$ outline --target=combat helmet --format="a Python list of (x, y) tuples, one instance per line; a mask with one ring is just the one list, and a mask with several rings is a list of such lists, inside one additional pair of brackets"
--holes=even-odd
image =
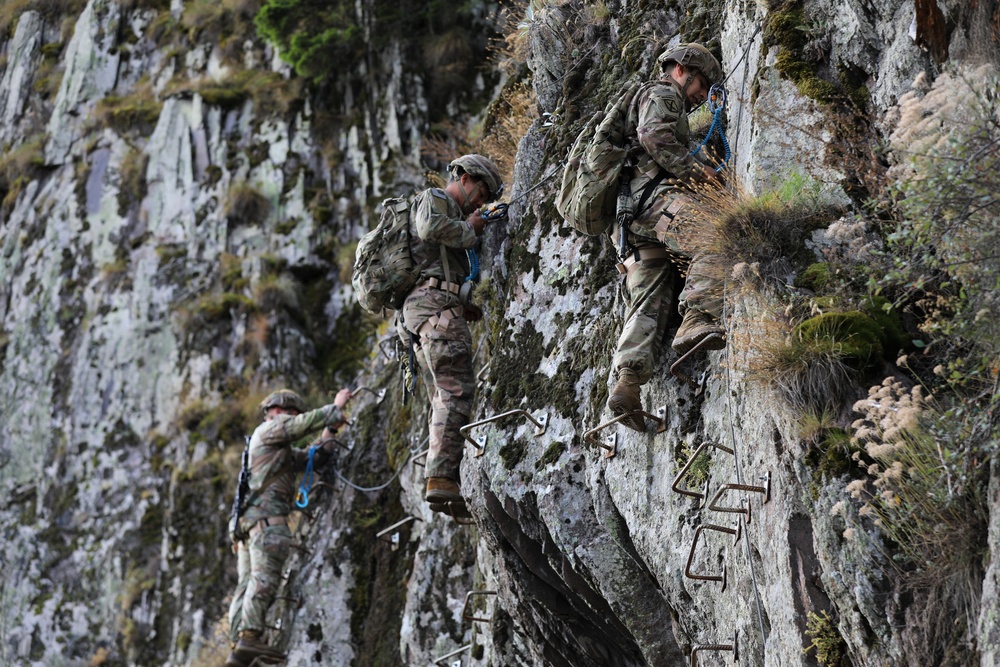
[(490, 201), (498, 200), (503, 194), (504, 185), (498, 169), (490, 159), (482, 155), (476, 154), (467, 154), (453, 160), (448, 166), (449, 172), (453, 172), (456, 168), (460, 167), (467, 173), (480, 179), (488, 188)]
[(300, 413), (307, 412), (305, 402), (301, 396), (292, 390), (286, 389), (279, 389), (266, 397), (260, 404), (260, 408), (262, 412), (266, 413), (269, 408), (276, 407), (296, 410)]
[(710, 86), (721, 82), (724, 78), (722, 68), (718, 61), (706, 47), (697, 43), (681, 43), (675, 47), (666, 50), (656, 59), (663, 71), (668, 70), (671, 62), (696, 69), (706, 77)]

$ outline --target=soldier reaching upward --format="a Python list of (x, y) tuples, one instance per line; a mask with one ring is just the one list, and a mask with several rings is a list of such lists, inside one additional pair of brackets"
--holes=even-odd
[(305, 451), (293, 448), (291, 444), (323, 427), (316, 463), (321, 464), (335, 445), (331, 434), (346, 422), (341, 411), (351, 396), (349, 389), (339, 390), (332, 404), (307, 412), (304, 400), (294, 391), (283, 389), (271, 394), (260, 404), (265, 419), (254, 431), (249, 441), (249, 497), (235, 525), (230, 526), (235, 551), (238, 555), (238, 584), (229, 611), (231, 639), (238, 640), (224, 667), (248, 667), (255, 659), (279, 661), (285, 656), (262, 640), (266, 613), (274, 599), (292, 539), (287, 523), (295, 491), (294, 471), (304, 469), (307, 456)]
[(469, 154), (455, 159), (449, 166), (451, 180), (444, 189), (430, 188), (417, 195), (411, 209), (411, 251), (415, 262), (423, 266), (422, 279), (407, 296), (400, 311), (402, 337), (409, 331), (416, 337), (416, 357), (422, 369), (431, 402), (429, 450), (426, 466), (426, 499), (431, 509), (464, 518), (469, 517), (459, 483), (459, 469), (464, 449), (464, 439), (459, 429), (468, 423), (472, 408), (474, 377), (472, 362), (472, 339), (467, 320), (478, 320), (482, 313), (468, 298), (472, 268), (467, 251), (473, 249), (487, 222), (477, 211), (484, 203), (497, 200), (502, 194), (502, 179), (495, 165), (483, 155)]
[[(682, 44), (659, 55), (661, 77), (642, 86), (636, 94), (628, 118), (626, 130), (637, 147), (629, 181), (634, 218), (626, 230), (615, 224), (611, 234), (621, 259), (618, 270), (625, 274), (626, 316), (612, 364), (617, 381), (610, 394), (607, 406), (618, 415), (643, 408), (639, 389), (651, 376), (658, 342), (662, 338), (674, 300), (674, 262), (689, 263), (685, 285), (677, 301), (683, 320), (671, 345), (681, 355), (702, 343), (705, 349), (719, 349), (724, 346), (724, 329), (717, 323), (721, 308), (718, 282), (706, 270), (706, 256), (691, 257), (676, 239), (677, 224), (683, 219), (685, 207), (694, 205), (685, 194), (693, 183), (719, 183), (718, 173), (691, 157), (687, 111), (706, 100), (711, 85), (723, 80), (721, 66), (706, 48), (698, 44)], [(637, 430), (645, 430), (642, 417), (630, 417), (622, 422)]]

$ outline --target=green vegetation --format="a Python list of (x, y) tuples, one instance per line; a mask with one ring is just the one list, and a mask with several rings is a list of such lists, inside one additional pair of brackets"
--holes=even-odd
[(0, 160), (0, 208), (0, 215), (5, 216), (15, 204), (17, 197), (25, 185), (39, 177), (44, 168), (44, 156), (45, 134), (41, 133), (30, 136), (22, 143), (4, 152)]
[(291, 65), (299, 76), (314, 82), (321, 81), (329, 76), (335, 76), (338, 70), (353, 70), (364, 54), (364, 34), (355, 12), (355, 3), (344, 0), (329, 2), (318, 0), (267, 0), (253, 19), (260, 35), (277, 46), (282, 59)]
[(825, 610), (819, 614), (810, 611), (807, 616), (807, 624), (806, 635), (811, 638), (811, 643), (802, 653), (808, 653), (815, 649), (815, 657), (820, 667), (840, 667), (847, 656), (847, 645), (840, 633), (835, 622)]
[(120, 178), (118, 196), (118, 214), (124, 216), (134, 207), (139, 205), (147, 194), (146, 170), (148, 165), (149, 157), (144, 151), (134, 148), (126, 154), (121, 163), (119, 170)]
[(139, 83), (133, 92), (126, 96), (108, 95), (99, 100), (93, 112), (93, 118), (101, 126), (110, 128), (122, 135), (135, 133), (144, 136), (151, 134), (157, 123), (162, 109), (162, 102), (156, 99), (149, 81)]
[(226, 204), (223, 213), (231, 225), (260, 226), (266, 221), (271, 212), (272, 206), (270, 200), (257, 189), (246, 182), (234, 184), (230, 187)]

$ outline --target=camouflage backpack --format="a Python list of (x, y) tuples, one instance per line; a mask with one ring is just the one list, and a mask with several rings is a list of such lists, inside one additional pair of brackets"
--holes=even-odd
[(626, 158), (631, 147), (626, 134), (627, 117), (633, 100), (641, 85), (635, 82), (606, 107), (604, 111), (595, 113), (578, 136), (568, 154), (561, 185), (556, 202), (557, 209), (564, 219), (577, 230), (588, 235), (598, 235), (606, 231), (614, 219), (619, 177)]
[(398, 309), (417, 281), (426, 263), (415, 265), (411, 252), (410, 241), (410, 202), (405, 198), (389, 198), (382, 202), (383, 212), (378, 225), (359, 240), (352, 276), (352, 282), (357, 299), (363, 308), (372, 314), (384, 315), (386, 310)]

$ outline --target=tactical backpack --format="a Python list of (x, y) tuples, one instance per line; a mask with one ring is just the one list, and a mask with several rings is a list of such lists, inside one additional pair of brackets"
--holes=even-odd
[(390, 198), (381, 202), (384, 210), (377, 226), (359, 241), (352, 276), (352, 282), (358, 301), (365, 310), (376, 315), (383, 315), (385, 311), (398, 309), (418, 280), (426, 262), (416, 266), (411, 253), (410, 240), (410, 202), (405, 198)]
[(556, 202), (557, 209), (564, 219), (578, 231), (593, 236), (605, 232), (615, 217), (619, 180), (623, 166), (631, 147), (626, 134), (629, 109), (642, 84), (634, 83), (606, 107), (604, 111), (595, 113), (578, 136), (568, 154), (561, 185)]

